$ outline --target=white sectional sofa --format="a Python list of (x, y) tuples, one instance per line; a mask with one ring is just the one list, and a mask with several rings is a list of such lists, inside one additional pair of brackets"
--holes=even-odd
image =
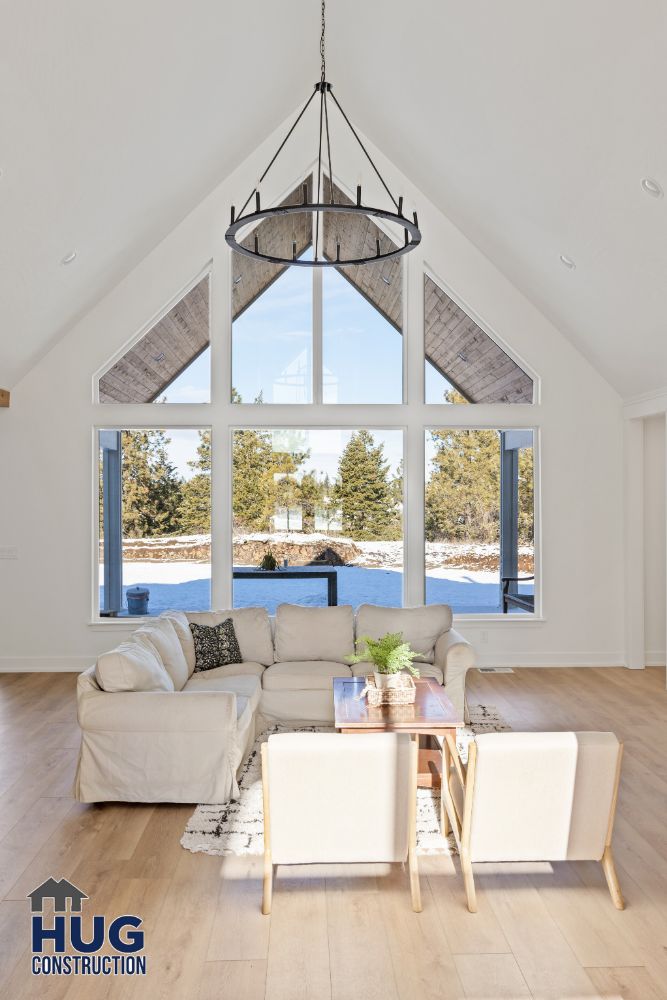
[[(77, 692), (82, 741), (74, 791), (79, 801), (224, 802), (238, 793), (237, 773), (251, 748), (257, 731), (271, 724), (320, 725), (333, 723), (332, 678), (366, 674), (368, 664), (349, 665), (345, 658), (354, 651), (355, 638), (400, 631), (420, 656), (416, 661), (422, 676), (437, 679), (461, 713), (465, 712), (465, 674), (475, 661), (471, 645), (452, 628), (451, 610), (446, 604), (415, 608), (388, 608), (363, 604), (355, 615), (351, 607), (313, 608), (281, 604), (273, 620), (262, 607), (198, 613), (168, 612), (137, 629), (130, 638), (80, 675)], [(232, 618), (243, 661), (195, 673), (195, 647), (189, 624), (215, 625)]]

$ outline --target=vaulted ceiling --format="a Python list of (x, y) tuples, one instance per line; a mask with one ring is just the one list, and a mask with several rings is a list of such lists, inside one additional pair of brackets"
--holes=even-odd
[[(328, 74), (361, 130), (537, 305), (625, 397), (667, 385), (667, 198), (650, 198), (640, 187), (641, 177), (654, 177), (667, 189), (667, 139), (661, 110), (667, 85), (667, 8), (658, 0), (587, 0), (542, 4), (527, 0), (465, 4), (448, 0), (328, 0)], [(247, 0), (242, 4), (195, 0), (186, 5), (170, 0), (117, 1), (113, 4), (0, 0), (0, 383), (10, 388), (71, 323), (114, 285), (301, 102), (318, 74), (317, 44), (318, 0)], [(73, 248), (79, 255), (70, 266), (59, 262)], [(560, 253), (576, 261), (575, 271), (561, 265)]]

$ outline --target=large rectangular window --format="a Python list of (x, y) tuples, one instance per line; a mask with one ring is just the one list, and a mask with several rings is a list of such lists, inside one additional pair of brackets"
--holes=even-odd
[(99, 614), (105, 617), (156, 615), (167, 609), (197, 610), (210, 608), (211, 546), (211, 495), (210, 491), (211, 435), (209, 430), (111, 429), (99, 431)]
[(474, 614), (529, 614), (534, 612), (534, 506), (533, 431), (450, 429), (430, 429), (426, 434), (425, 551), (426, 573), (426, 603), (447, 603), (455, 612)]
[(273, 613), (280, 602), (316, 605), (327, 605), (327, 577), (299, 578), (294, 573), (336, 573), (337, 603), (357, 605), (366, 602), (390, 606), (402, 604), (403, 546), (402, 430), (303, 429), (257, 429), (234, 430), (233, 435), (234, 572), (253, 573), (262, 569), (272, 575), (234, 579), (234, 606), (264, 605)]

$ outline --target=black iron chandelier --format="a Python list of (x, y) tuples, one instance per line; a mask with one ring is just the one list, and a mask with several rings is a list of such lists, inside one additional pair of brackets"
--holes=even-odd
[[(325, 42), (325, 0), (321, 1), (321, 78), (244, 204), (239, 214), (231, 207), (231, 221), (224, 238), (233, 250), (257, 260), (286, 266), (317, 267), (359, 265), (384, 261), (410, 252), (422, 241), (416, 211), (410, 220), (403, 213), (403, 198), (395, 198), (335, 95), (331, 83), (326, 81)], [(319, 141), (317, 163), (317, 201), (308, 201), (308, 184), (303, 183), (301, 204), (283, 204), (269, 208), (262, 208), (259, 188), (309, 107), (316, 94), (320, 94), (319, 129)], [(356, 203), (343, 204), (335, 201), (329, 122), (329, 99), (333, 102), (391, 200), (393, 208), (383, 209), (362, 204), (362, 192), (360, 183), (356, 189)], [(379, 237), (375, 241), (374, 251), (352, 259), (341, 258), (341, 245), (337, 238), (335, 256), (328, 257), (319, 253), (320, 221), (329, 213), (356, 216), (371, 216), (394, 224), (404, 230), (404, 242), (400, 245), (390, 242), (391, 249), (382, 248)], [(237, 237), (240, 231), (267, 219), (285, 216), (299, 216), (307, 213), (314, 216), (315, 230), (314, 252), (311, 259), (298, 256), (296, 239), (292, 241), (291, 256), (280, 256), (262, 250), (260, 233), (255, 229), (254, 239), (240, 241)], [(323, 148), (326, 142), (330, 199), (327, 203), (323, 199)], [(254, 197), (255, 210), (243, 215)]]

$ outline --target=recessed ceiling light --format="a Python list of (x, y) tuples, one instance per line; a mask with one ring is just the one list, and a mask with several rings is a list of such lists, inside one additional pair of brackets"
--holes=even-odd
[(164, 362), (165, 358), (165, 353), (161, 351), (158, 355), (154, 356), (153, 360), (158, 363)]
[(391, 285), (391, 279), (383, 275), (382, 274), (381, 279), (386, 285)]
[(562, 264), (567, 268), (571, 270), (576, 269), (576, 265), (575, 261), (571, 258), (565, 255), (561, 254), (559, 258)]
[(468, 357), (464, 354), (460, 352), (457, 354), (458, 360), (459, 358), (462, 362), (467, 363), (468, 361)]
[(77, 252), (74, 250), (65, 255), (61, 260), (61, 264), (66, 265), (71, 263), (75, 260), (77, 256)]
[(235, 278), (234, 279), (233, 283), (235, 286), (239, 284), (242, 280), (242, 275), (240, 275)]
[(646, 177), (641, 180), (641, 186), (643, 191), (652, 197), (657, 198), (661, 198), (664, 192), (660, 184), (655, 179), (648, 177)]

